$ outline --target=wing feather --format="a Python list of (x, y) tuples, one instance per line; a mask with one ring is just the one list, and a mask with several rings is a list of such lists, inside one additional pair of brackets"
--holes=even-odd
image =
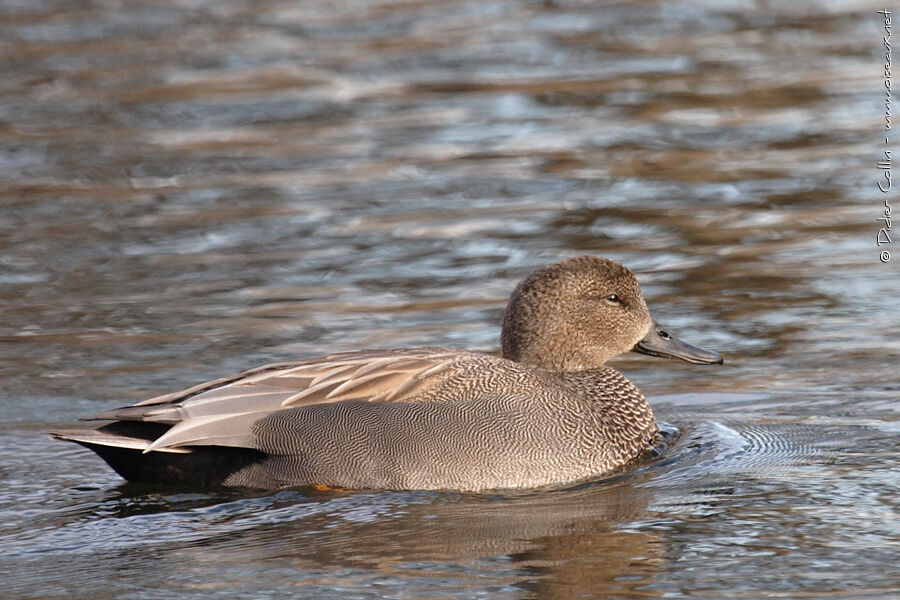
[(407, 350), (349, 352), (313, 359), (268, 365), (233, 376), (204, 383), (180, 392), (156, 397), (134, 405), (100, 413), (88, 419), (139, 421), (173, 425), (166, 432), (146, 447), (143, 452), (164, 450), (195, 445), (214, 445), (250, 447), (250, 432), (253, 422), (281, 408), (356, 400), (375, 402), (413, 401), (429, 389), (439, 384), (465, 361), (466, 356), (476, 356), (462, 351), (431, 348), (416, 348)]
[(175, 425), (144, 449), (143, 454), (155, 450), (194, 445), (211, 445), (249, 447), (249, 438), (252, 424), (273, 411), (264, 410), (189, 418)]

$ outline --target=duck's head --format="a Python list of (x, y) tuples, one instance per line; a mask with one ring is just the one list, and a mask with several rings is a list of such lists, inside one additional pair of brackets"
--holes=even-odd
[(568, 259), (542, 267), (529, 275), (513, 291), (504, 316), (502, 335), (502, 351), (505, 358), (537, 367), (559, 371), (576, 371), (601, 367), (609, 358), (631, 351), (667, 358), (676, 358), (698, 364), (723, 364), (720, 354), (685, 344), (654, 322), (643, 298), (636, 278), (630, 270), (612, 260), (586, 255)]

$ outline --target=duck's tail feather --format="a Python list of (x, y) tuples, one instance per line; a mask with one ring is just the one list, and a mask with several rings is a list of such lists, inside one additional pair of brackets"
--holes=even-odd
[(265, 454), (252, 449), (214, 446), (167, 448), (145, 452), (152, 442), (167, 430), (167, 426), (149, 423), (115, 422), (96, 429), (64, 429), (47, 432), (58, 439), (75, 442), (92, 450), (127, 481), (163, 484), (211, 486), (220, 485), (232, 474), (265, 458)]

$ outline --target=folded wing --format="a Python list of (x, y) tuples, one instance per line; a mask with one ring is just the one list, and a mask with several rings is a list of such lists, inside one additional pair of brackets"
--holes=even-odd
[(142, 451), (164, 450), (169, 451), (188, 446), (218, 445), (249, 448), (251, 428), (256, 421), (275, 411), (287, 408), (353, 400), (376, 402), (413, 401), (460, 369), (461, 351), (430, 348), (415, 348), (407, 350), (348, 352), (309, 360), (272, 364), (248, 371), (236, 376), (208, 382), (178, 393), (156, 397), (135, 405), (111, 410), (91, 416), (86, 420), (118, 420), (172, 426), (149, 444)]

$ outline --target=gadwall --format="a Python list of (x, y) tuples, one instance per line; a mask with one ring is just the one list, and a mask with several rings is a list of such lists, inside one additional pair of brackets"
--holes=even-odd
[(653, 322), (635, 277), (627, 268), (604, 258), (582, 255), (545, 266), (526, 277), (512, 292), (502, 324), (502, 357), (448, 348), (358, 351), (269, 365), (86, 418), (115, 421), (93, 430), (59, 430), (51, 434), (89, 447), (127, 480), (173, 484), (241, 486), (272, 489), (295, 485), (352, 489), (440, 489), (473, 491), (563, 484), (596, 477), (631, 464), (652, 448), (658, 431), (652, 409), (636, 387), (605, 361), (628, 351), (704, 364), (723, 363), (720, 355), (683, 343)]

